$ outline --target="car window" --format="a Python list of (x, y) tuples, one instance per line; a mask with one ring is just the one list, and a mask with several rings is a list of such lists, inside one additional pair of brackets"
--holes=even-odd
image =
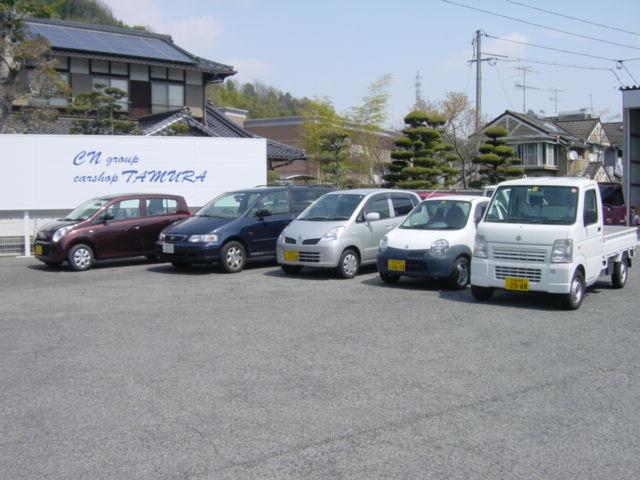
[(485, 212), (489, 202), (483, 202), (477, 204), (474, 214), (474, 219), (477, 224), (482, 218)]
[(391, 199), (394, 211), (396, 216), (403, 216), (409, 213), (413, 209), (414, 205), (411, 200), (410, 196), (392, 196)]
[(299, 213), (303, 211), (317, 199), (329, 191), (328, 189), (323, 189), (308, 187), (304, 187), (300, 188), (291, 188), (291, 211), (295, 213)]
[(285, 214), (289, 213), (289, 204), (288, 195), (286, 190), (278, 191), (264, 194), (250, 211), (249, 216), (254, 215), (258, 208), (269, 211), (271, 215)]
[(114, 220), (123, 220), (140, 217), (141, 216), (140, 207), (140, 199), (129, 199), (116, 202), (107, 208), (105, 213)]
[(369, 213), (379, 213), (381, 219), (390, 218), (391, 214), (390, 215), (389, 203), (386, 195), (382, 196), (375, 197), (371, 200), (369, 202), (365, 208), (365, 215)]
[(597, 202), (595, 190), (592, 189), (585, 192), (584, 215), (584, 224), (587, 225), (593, 224), (598, 222)]
[(146, 200), (147, 215), (152, 216), (172, 214), (176, 213), (178, 208), (178, 204), (177, 200), (170, 198), (151, 198)]

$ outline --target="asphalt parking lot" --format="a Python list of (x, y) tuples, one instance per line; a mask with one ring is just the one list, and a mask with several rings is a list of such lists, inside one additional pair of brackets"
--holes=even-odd
[(384, 285), (371, 267), (353, 280), (339, 280), (324, 271), (288, 278), (272, 263), (257, 263), (240, 274), (228, 275), (207, 267), (180, 274), (167, 265), (136, 260), (111, 263), (83, 273), (48, 269), (32, 259), (0, 259), (0, 479), (372, 479), (376, 478), (499, 479), (632, 479), (640, 477), (640, 324), (639, 273), (633, 268), (626, 289), (613, 290), (604, 282), (591, 291), (578, 312), (562, 311), (554, 298), (538, 295), (497, 294), (489, 304), (476, 304), (469, 291), (449, 292), (433, 282), (403, 281), (393, 286)]

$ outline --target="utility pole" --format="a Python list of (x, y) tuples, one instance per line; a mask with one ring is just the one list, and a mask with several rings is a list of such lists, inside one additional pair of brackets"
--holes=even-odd
[(559, 89), (553, 88), (546, 90), (551, 93), (552, 93), (552, 97), (550, 97), (550, 100), (554, 102), (554, 114), (557, 115), (558, 113), (558, 101), (563, 100), (557, 94), (565, 91)]
[(478, 29), (475, 33), (475, 45), (476, 81), (476, 97), (475, 120), (475, 127), (476, 131), (480, 128), (481, 120), (482, 98), (482, 73), (481, 68), (482, 64), (481, 51), (481, 43), (482, 31)]
[(526, 82), (527, 73), (537, 73), (531, 67), (525, 66), (518, 66), (513, 69), (520, 71), (522, 75), (522, 84), (516, 83), (516, 89), (523, 89), (523, 113), (526, 113), (526, 90), (540, 90), (540, 88), (528, 86)]
[(418, 110), (426, 110), (426, 106), (424, 101), (422, 97), (422, 78), (419, 69), (416, 74), (415, 81), (415, 103), (414, 108)]

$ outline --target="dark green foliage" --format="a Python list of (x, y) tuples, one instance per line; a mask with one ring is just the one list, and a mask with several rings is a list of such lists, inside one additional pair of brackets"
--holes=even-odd
[(32, 16), (50, 18), (56, 18), (116, 27), (133, 28), (140, 30), (148, 30), (148, 28), (143, 26), (130, 26), (117, 19), (113, 14), (112, 10), (101, 0), (38, 0), (36, 3), (40, 6), (39, 10), (35, 12)]
[(126, 112), (123, 112), (118, 102), (128, 94), (116, 88), (108, 88), (98, 83), (93, 90), (78, 94), (69, 106), (69, 111), (79, 117), (73, 120), (71, 134), (100, 135), (114, 135), (137, 134), (135, 122), (128, 120)]
[(411, 189), (421, 189), (432, 188), (441, 183), (448, 185), (453, 184), (453, 177), (457, 174), (457, 170), (448, 163), (458, 156), (447, 154), (453, 148), (441, 141), (442, 129), (446, 121), (441, 115), (431, 114), (421, 111), (411, 111), (404, 119), (407, 126), (403, 131), (405, 137), (397, 139), (394, 143), (397, 148), (390, 154), (393, 160), (388, 169), (391, 173), (383, 176), (388, 185)]
[(275, 88), (267, 86), (259, 82), (241, 84), (233, 80), (228, 80), (223, 84), (214, 84), (207, 87), (206, 94), (217, 107), (229, 107), (243, 109), (248, 111), (248, 118), (270, 118), (303, 115), (306, 104), (309, 100), (305, 98), (301, 99), (295, 98), (288, 92), (283, 92)]
[(524, 171), (519, 165), (522, 161), (515, 157), (515, 152), (510, 146), (506, 145), (506, 139), (500, 138), (509, 134), (506, 129), (499, 127), (490, 127), (484, 133), (488, 138), (484, 144), (480, 145), (479, 149), (480, 155), (472, 161), (480, 167), (478, 171), (481, 176), (477, 181), (479, 186), (490, 184), (496, 184), (502, 181), (522, 175)]

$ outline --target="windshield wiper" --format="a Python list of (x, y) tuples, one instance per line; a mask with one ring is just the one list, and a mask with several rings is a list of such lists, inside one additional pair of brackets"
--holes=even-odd
[(317, 221), (323, 221), (330, 220), (329, 217), (306, 217), (308, 218), (303, 218), (300, 220)]
[(227, 217), (220, 216), (205, 214), (198, 214), (194, 216), (196, 216), (200, 217), (217, 218), (229, 218)]

